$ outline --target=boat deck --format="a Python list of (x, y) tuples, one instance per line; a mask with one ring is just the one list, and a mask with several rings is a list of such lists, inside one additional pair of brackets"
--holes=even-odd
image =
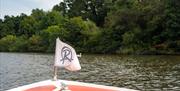
[(29, 85), (21, 86), (13, 89), (7, 90), (10, 91), (60, 91), (58, 90), (54, 90), (57, 89), (59, 87), (61, 87), (61, 83), (65, 83), (66, 86), (67, 84), (68, 90), (66, 91), (138, 91), (136, 90), (124, 88), (115, 87), (111, 86), (98, 85), (89, 83), (78, 82), (74, 81), (58, 80), (59, 81), (45, 80), (47, 81), (43, 81), (35, 83)]

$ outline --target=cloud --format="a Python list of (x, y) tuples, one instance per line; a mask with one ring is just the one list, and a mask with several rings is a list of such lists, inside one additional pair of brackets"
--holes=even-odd
[(45, 10), (48, 10), (52, 9), (53, 6), (60, 3), (62, 0), (28, 0), (36, 3), (40, 6), (38, 7), (41, 8)]
[(4, 1), (0, 0), (0, 18), (2, 18), (6, 15), (11, 15), (9, 16), (13, 15), (16, 16), (22, 14), (20, 13), (24, 13), (28, 15), (31, 13), (32, 9), (36, 9), (37, 8), (42, 9), (46, 11), (51, 10), (54, 5), (58, 4), (62, 1), (64, 0), (2, 0)]

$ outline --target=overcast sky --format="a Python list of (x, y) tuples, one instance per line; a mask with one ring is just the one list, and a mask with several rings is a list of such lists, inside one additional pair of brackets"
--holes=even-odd
[(0, 16), (1, 20), (5, 15), (12, 15), (16, 16), (22, 14), (20, 13), (24, 13), (28, 15), (31, 13), (32, 9), (33, 9), (37, 8), (42, 9), (46, 11), (51, 10), (54, 5), (59, 4), (60, 1), (63, 1), (61, 0), (0, 0)]

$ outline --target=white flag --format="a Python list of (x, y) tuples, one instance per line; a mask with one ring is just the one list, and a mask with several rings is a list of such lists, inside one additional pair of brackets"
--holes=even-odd
[(56, 40), (56, 44), (55, 57), (55, 62), (54, 66), (61, 67), (63, 67), (71, 71), (76, 71), (81, 69), (81, 67), (75, 51), (74, 48), (73, 48), (69, 45), (59, 40), (61, 39), (57, 38)]

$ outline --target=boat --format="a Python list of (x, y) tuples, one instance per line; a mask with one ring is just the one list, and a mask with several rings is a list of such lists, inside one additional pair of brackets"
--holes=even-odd
[(76, 81), (58, 80), (57, 77), (57, 69), (60, 68), (64, 68), (70, 71), (77, 71), (81, 69), (80, 62), (79, 64), (78, 56), (81, 57), (81, 53), (80, 55), (76, 55), (75, 49), (73, 48), (69, 45), (59, 40), (61, 39), (57, 38), (56, 41), (55, 59), (54, 66), (54, 76), (52, 80), (47, 80), (34, 83), (27, 85), (22, 86), (8, 90), (6, 91), (138, 91), (136, 90), (130, 89), (117, 87), (109, 86), (100, 85), (89, 83), (80, 82)]
[(115, 87), (109, 86), (99, 85), (88, 83), (86, 83), (74, 81), (60, 80), (56, 81), (50, 80), (45, 80), (47, 81), (43, 81), (27, 85), (23, 86), (8, 90), (6, 91), (138, 91), (136, 90), (124, 88)]

